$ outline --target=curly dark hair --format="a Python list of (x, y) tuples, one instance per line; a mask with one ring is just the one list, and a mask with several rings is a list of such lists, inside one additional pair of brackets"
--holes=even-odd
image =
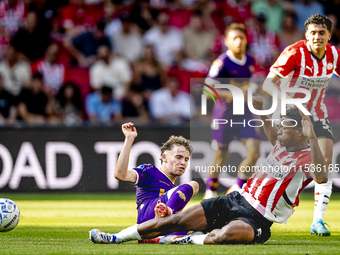
[[(297, 123), (298, 124), (294, 127), (298, 128), (302, 127), (302, 116), (301, 116), (299, 111), (298, 108), (293, 108), (288, 110), (287, 111), (285, 116), (287, 119), (291, 119), (296, 121), (296, 123), (294, 123), (294, 121), (290, 121), (291, 124), (295, 125)], [(309, 116), (313, 124), (313, 120), (312, 116)]]
[(332, 24), (331, 20), (326, 16), (319, 14), (313, 14), (306, 20), (304, 24), (306, 31), (308, 30), (308, 26), (311, 24), (321, 24), (322, 26), (326, 26), (327, 30), (330, 32), (331, 32), (331, 28)]
[[(181, 136), (176, 136), (172, 135), (167, 142), (165, 142), (161, 148), (161, 156), (165, 151), (170, 150), (172, 150), (173, 146), (181, 146), (185, 147), (186, 151), (187, 149), (189, 153), (189, 156), (192, 152), (193, 151), (191, 146), (190, 145), (190, 140), (187, 139)], [(161, 163), (163, 163), (162, 159), (161, 158)]]

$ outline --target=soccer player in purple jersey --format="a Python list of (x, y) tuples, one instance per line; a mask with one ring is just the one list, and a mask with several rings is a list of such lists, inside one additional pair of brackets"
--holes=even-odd
[(169, 140), (161, 146), (161, 167), (158, 168), (151, 164), (144, 164), (128, 171), (129, 154), (133, 143), (137, 135), (137, 131), (133, 123), (129, 122), (122, 125), (122, 130), (125, 136), (124, 144), (121, 152), (118, 158), (114, 176), (118, 180), (132, 183), (137, 186), (137, 190), (136, 194), (137, 200), (137, 208), (138, 212), (137, 221), (138, 224), (147, 221), (156, 217), (164, 217), (181, 211), (186, 205), (192, 197), (196, 195), (199, 189), (198, 183), (193, 181), (177, 186), (175, 184), (176, 178), (184, 173), (188, 165), (189, 159), (192, 149), (190, 145), (190, 141), (181, 136), (171, 136)]
[[(246, 93), (250, 83), (250, 78), (254, 70), (254, 59), (250, 56), (246, 54), (247, 39), (244, 25), (233, 23), (227, 28), (226, 33), (225, 45), (228, 47), (228, 51), (217, 58), (213, 63), (205, 82), (210, 85), (220, 83), (217, 78), (228, 78), (228, 83), (239, 87)], [(247, 155), (240, 164), (238, 169), (237, 182), (227, 191), (230, 192), (242, 188), (243, 185), (251, 175), (251, 172), (242, 172), (241, 169), (248, 169), (245, 167), (254, 165), (259, 157), (259, 152), (260, 140), (259, 131), (252, 127), (240, 125), (232, 126), (224, 124), (225, 125), (212, 126), (212, 147), (215, 151), (215, 158), (213, 166), (223, 166), (228, 157), (228, 148), (231, 141), (236, 137), (240, 139), (246, 147)], [(246, 105), (245, 108), (245, 115), (233, 116), (232, 93), (228, 90), (217, 89), (219, 96), (224, 99), (222, 105), (218, 104), (214, 106), (212, 113), (212, 119), (231, 119), (235, 122), (241, 122), (246, 119), (246, 123), (254, 117)], [(218, 179), (220, 173), (216, 171), (210, 173), (210, 177), (206, 183), (206, 191), (204, 197), (205, 199), (218, 196), (216, 190), (219, 184)]]

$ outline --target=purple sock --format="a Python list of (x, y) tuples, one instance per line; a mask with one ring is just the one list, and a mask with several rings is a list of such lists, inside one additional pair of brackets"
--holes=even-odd
[(236, 182), (239, 187), (242, 188), (242, 186), (248, 181), (246, 180), (242, 180), (244, 179), (237, 178), (237, 182)]
[(218, 178), (208, 178), (208, 180), (206, 182), (206, 187), (207, 191), (209, 188), (209, 190), (216, 191), (218, 186), (219, 186)]
[(184, 184), (177, 187), (172, 194), (166, 204), (169, 207), (173, 210), (173, 213), (175, 213), (181, 210), (185, 207), (192, 197), (193, 195), (193, 188), (188, 184)]

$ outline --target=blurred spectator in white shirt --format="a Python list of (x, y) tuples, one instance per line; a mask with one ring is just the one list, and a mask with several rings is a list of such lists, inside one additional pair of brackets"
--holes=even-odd
[(18, 59), (17, 53), (13, 45), (8, 45), (4, 54), (4, 59), (0, 63), (0, 72), (3, 79), (4, 87), (8, 92), (15, 96), (18, 96), (23, 86), (28, 85), (31, 79), (31, 69), (28, 63)]
[(139, 59), (141, 57), (142, 49), (142, 42), (140, 34), (136, 32), (132, 31), (131, 26), (132, 25), (131, 21), (131, 17), (127, 14), (123, 14), (119, 17), (122, 23), (122, 30), (114, 36), (113, 35), (112, 41), (113, 39), (112, 45), (114, 45), (115, 53), (119, 54), (128, 59), (132, 63)]
[(179, 124), (185, 121), (189, 121), (195, 112), (195, 105), (189, 93), (183, 91), (179, 91), (178, 88), (179, 85), (177, 79), (169, 78), (166, 83), (165, 87), (156, 91), (151, 95), (149, 103), (150, 111), (153, 118), (158, 122), (172, 124)]
[(148, 30), (144, 36), (144, 44), (148, 44), (153, 45), (156, 55), (157, 60), (161, 62), (164, 66), (171, 66), (175, 62), (176, 56), (183, 48), (183, 40), (182, 35), (180, 30), (170, 27), (169, 26), (169, 16), (165, 13), (160, 13), (157, 19), (157, 25)]
[(130, 65), (127, 60), (121, 57), (114, 55), (111, 51), (107, 45), (103, 45), (98, 48), (98, 60), (91, 66), (90, 71), (90, 84), (95, 90), (99, 90), (103, 84), (105, 84), (113, 89), (114, 89), (115, 97), (116, 99), (120, 99), (124, 94), (127, 90), (128, 86), (132, 80), (132, 71)]

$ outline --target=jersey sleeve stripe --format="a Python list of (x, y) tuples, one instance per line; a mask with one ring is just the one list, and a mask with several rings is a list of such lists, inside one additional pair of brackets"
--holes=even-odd
[(270, 69), (271, 73), (272, 72), (279, 76), (280, 78), (284, 78), (284, 76), (282, 74), (272, 67)]
[(133, 183), (133, 185), (137, 185), (139, 181), (139, 175), (137, 171), (136, 170), (132, 170), (136, 173), (137, 178), (135, 183)]

